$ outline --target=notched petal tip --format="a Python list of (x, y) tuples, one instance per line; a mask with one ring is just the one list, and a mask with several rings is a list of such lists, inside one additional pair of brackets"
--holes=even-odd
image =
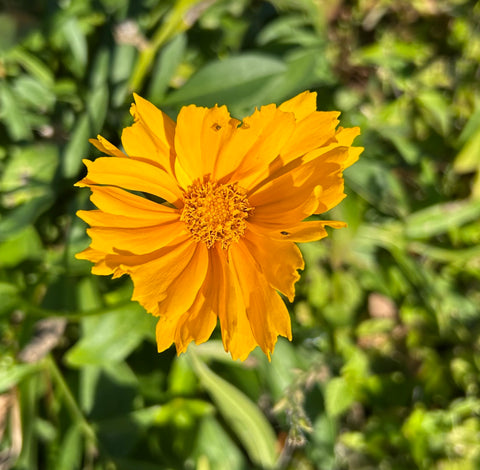
[(87, 175), (74, 184), (75, 187), (81, 187), (81, 188), (90, 186), (92, 184), (90, 180), (88, 178), (88, 172), (92, 163), (94, 163), (90, 160), (86, 159), (82, 159), (82, 162), (85, 166), (87, 170)]
[(225, 345), (224, 344), (224, 349), (226, 353), (230, 354), (232, 358), (233, 359), (231, 360), (245, 362), (243, 361), (247, 360), (250, 355), (255, 349), (257, 345), (250, 349), (251, 348), (241, 350), (239, 349), (233, 348), (235, 349), (225, 347)]
[(296, 120), (300, 121), (309, 115), (315, 112), (317, 108), (317, 92), (311, 92), (307, 90), (284, 102), (279, 106), (280, 110), (294, 113)]

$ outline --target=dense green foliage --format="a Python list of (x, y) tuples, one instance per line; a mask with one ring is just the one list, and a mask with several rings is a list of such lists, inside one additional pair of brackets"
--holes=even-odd
[[(239, 469), (260, 468), (341, 470), (472, 470), (480, 468), (480, 185), (480, 4), (466, 0), (269, 0), (164, 0), (63, 0), (3, 1), (0, 21), (0, 468), (24, 470), (122, 469)], [(291, 308), (294, 342), (279, 341), (271, 363), (258, 350), (244, 363), (234, 362), (223, 351), (218, 331), (210, 342), (177, 357), (173, 350), (157, 355), (154, 337), (155, 321), (130, 299), (131, 281), (91, 276), (89, 263), (76, 260), (73, 255), (88, 245), (84, 222), (75, 217), (76, 209), (89, 207), (88, 190), (73, 189), (73, 184), (85, 173), (80, 159), (100, 155), (87, 141), (99, 132), (118, 145), (121, 129), (132, 122), (128, 111), (134, 90), (174, 117), (183, 104), (226, 104), (239, 119), (258, 106), (287, 99), (306, 89), (317, 90), (319, 110), (341, 110), (343, 126), (360, 125), (363, 134), (356, 141), (366, 149), (359, 162), (345, 172), (348, 197), (328, 217), (347, 221), (350, 226), (321, 241), (301, 246), (307, 265)]]

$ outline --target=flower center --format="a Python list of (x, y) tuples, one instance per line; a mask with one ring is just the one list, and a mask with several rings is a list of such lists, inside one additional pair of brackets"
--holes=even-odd
[(223, 249), (228, 249), (232, 242), (237, 242), (243, 235), (246, 229), (246, 220), (253, 208), (249, 204), (247, 197), (238, 188), (237, 184), (219, 184), (215, 182), (208, 182), (201, 184), (197, 183), (188, 187), (184, 200), (184, 207), (180, 219), (184, 221), (194, 240), (204, 242), (209, 249), (219, 240)]

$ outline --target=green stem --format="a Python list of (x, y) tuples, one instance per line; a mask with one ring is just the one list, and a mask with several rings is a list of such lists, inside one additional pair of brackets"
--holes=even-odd
[(86, 438), (91, 443), (96, 443), (96, 435), (94, 430), (85, 418), (63, 376), (52, 357), (49, 355), (45, 360), (52, 377), (63, 396), (65, 404), (74, 420), (78, 423)]
[(149, 46), (140, 53), (138, 60), (130, 79), (129, 86), (129, 91), (138, 91), (142, 85), (153, 64), (156, 55), (161, 46), (178, 34), (190, 28), (205, 9), (217, 0), (177, 0), (168, 15), (156, 30), (150, 42)]

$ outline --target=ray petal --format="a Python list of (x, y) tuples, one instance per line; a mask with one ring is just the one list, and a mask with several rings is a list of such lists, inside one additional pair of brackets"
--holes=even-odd
[(113, 186), (91, 186), (90, 189), (92, 192), (90, 199), (95, 206), (102, 211), (117, 215), (122, 215), (133, 216), (144, 219), (157, 218), (163, 214), (168, 215), (168, 214), (177, 213), (177, 209), (169, 207), (163, 204), (158, 203)]
[(290, 241), (274, 239), (260, 232), (248, 231), (245, 237), (244, 242), (253, 258), (257, 261), (265, 277), (273, 288), (281, 292), (288, 298), (290, 302), (293, 302), (295, 291), (294, 285), (300, 277), (298, 270), (304, 268), (304, 263), (302, 255), (298, 247)]
[(236, 246), (230, 249), (231, 259), (238, 279), (245, 305), (247, 315), (253, 335), (264, 353), (269, 357), (274, 348), (279, 335), (284, 336), (291, 339), (291, 328), (290, 319), (287, 308), (277, 292), (270, 286), (244, 243), (240, 241)]
[(106, 139), (100, 135), (97, 135), (97, 139), (89, 139), (89, 142), (95, 146), (99, 150), (104, 153), (108, 155), (120, 157), (125, 157), (126, 155)]
[(119, 254), (106, 255), (106, 265), (119, 275), (127, 274), (131, 276), (134, 286), (132, 299), (137, 301), (151, 314), (158, 316), (159, 312), (159, 303), (165, 299), (169, 287), (188, 266), (196, 250), (197, 244), (189, 238), (178, 239), (177, 244), (167, 246), (155, 252), (144, 255)]
[(92, 162), (88, 160), (83, 160), (88, 170), (87, 176), (75, 185), (81, 187), (95, 185), (106, 185), (117, 186), (128, 190), (145, 192), (159, 197), (173, 204), (179, 205), (182, 198), (182, 193), (175, 180), (167, 172), (156, 166), (150, 164), (144, 161), (133, 158), (119, 158), (101, 157)]

